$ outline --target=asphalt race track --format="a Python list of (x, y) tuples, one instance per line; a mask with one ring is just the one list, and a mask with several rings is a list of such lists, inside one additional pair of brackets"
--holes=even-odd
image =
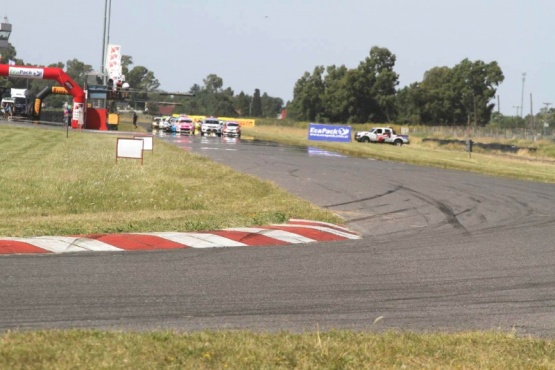
[(348, 227), (362, 233), (363, 239), (289, 246), (174, 250), (150, 252), (47, 255), (11, 255), (0, 258), (0, 329), (79, 328), (204, 330), (209, 329), (234, 329), (312, 331), (327, 329), (445, 331), (497, 329), (553, 338), (555, 330), (555, 185), (503, 179), (470, 173), (412, 166), (406, 164), (340, 156), (313, 148), (283, 146), (272, 143), (233, 139), (170, 136), (162, 138), (193, 152), (200, 153), (240, 171), (273, 181), (296, 195), (340, 214)]

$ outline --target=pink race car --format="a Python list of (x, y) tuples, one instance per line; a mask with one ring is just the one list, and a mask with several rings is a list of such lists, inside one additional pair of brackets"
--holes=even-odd
[(180, 116), (177, 121), (176, 130), (176, 131), (181, 133), (182, 134), (190, 135), (194, 135), (195, 128), (193, 120), (190, 117), (186, 116)]

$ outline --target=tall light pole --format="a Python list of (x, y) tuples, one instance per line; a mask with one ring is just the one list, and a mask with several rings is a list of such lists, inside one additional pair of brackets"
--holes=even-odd
[(551, 104), (553, 103), (547, 102), (542, 103), (545, 105), (545, 114), (547, 114), (549, 106), (549, 105), (553, 105)]
[(523, 110), (524, 94), (524, 86), (526, 75), (526, 73), (522, 73), (522, 86), (521, 99), (521, 103), (520, 108), (521, 108), (520, 112), (520, 116), (522, 119)]
[(516, 114), (514, 122), (514, 128), (518, 128), (520, 123), (519, 117), (520, 118), (519, 112), (520, 106), (513, 106), (513, 108), (516, 108)]
[(111, 0), (108, 0), (108, 17), (107, 26), (106, 43), (106, 47), (105, 49), (106, 51), (110, 42), (110, 35), (111, 17)]
[(102, 53), (101, 66), (100, 73), (104, 74), (105, 64), (104, 66), (108, 42), (109, 44), (109, 30), (110, 26), (111, 8), (111, 0), (105, 0), (104, 19), (104, 27), (102, 43)]

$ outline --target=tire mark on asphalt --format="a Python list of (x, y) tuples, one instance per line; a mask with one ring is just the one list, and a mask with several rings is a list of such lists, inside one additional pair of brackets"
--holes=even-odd
[(470, 236), (470, 232), (461, 224), (452, 208), (446, 204), (442, 202), (430, 197), (411, 189), (405, 187), (401, 187), (410, 193), (417, 198), (433, 206), (441, 212), (443, 213), (446, 218), (446, 222), (454, 228), (463, 231), (465, 236)]
[(299, 171), (298, 167), (297, 169), (290, 170), (288, 171), (288, 175), (295, 178), (299, 178), (299, 175), (295, 174)]
[(555, 219), (551, 218), (545, 220), (531, 220), (527, 222), (517, 222), (504, 225), (499, 225), (488, 227), (479, 230), (474, 234), (480, 235), (484, 235), (493, 232), (508, 230), (526, 229), (532, 227), (547, 227), (545, 226), (552, 227), (555, 223)]
[(512, 200), (514, 202), (520, 205), (524, 208), (525, 212), (525, 215), (520, 217), (526, 217), (531, 215), (535, 212), (534, 208), (530, 207), (527, 203), (521, 201), (512, 196), (507, 197)]
[(330, 192), (331, 192), (342, 195), (343, 193), (342, 191), (334, 189), (334, 188), (327, 186), (326, 186), (322, 184), (315, 184), (319, 187)]
[(414, 210), (414, 208), (404, 208), (406, 209), (402, 209), (384, 213), (369, 215), (369, 216), (351, 219), (345, 222), (347, 224), (355, 222), (363, 221), (367, 220), (388, 215), (392, 215), (405, 212), (410, 210)]
[(322, 206), (324, 208), (330, 208), (347, 205), (352, 204), (354, 204), (362, 202), (379, 198), (385, 196), (389, 195), (398, 191), (404, 187), (400, 186), (399, 186), (394, 189), (390, 190), (387, 191), (387, 192), (369, 197), (358, 199), (351, 201)]

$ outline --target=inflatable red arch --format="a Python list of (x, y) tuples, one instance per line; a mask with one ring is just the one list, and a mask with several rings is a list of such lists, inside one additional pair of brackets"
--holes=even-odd
[(85, 111), (85, 106), (86, 97), (83, 89), (64, 72), (61, 68), (41, 67), (23, 66), (0, 64), (0, 76), (5, 76), (13, 78), (42, 79), (56, 80), (60, 85), (66, 88), (69, 93), (73, 96), (73, 107), (71, 125), (72, 128), (82, 127), (84, 123)]

